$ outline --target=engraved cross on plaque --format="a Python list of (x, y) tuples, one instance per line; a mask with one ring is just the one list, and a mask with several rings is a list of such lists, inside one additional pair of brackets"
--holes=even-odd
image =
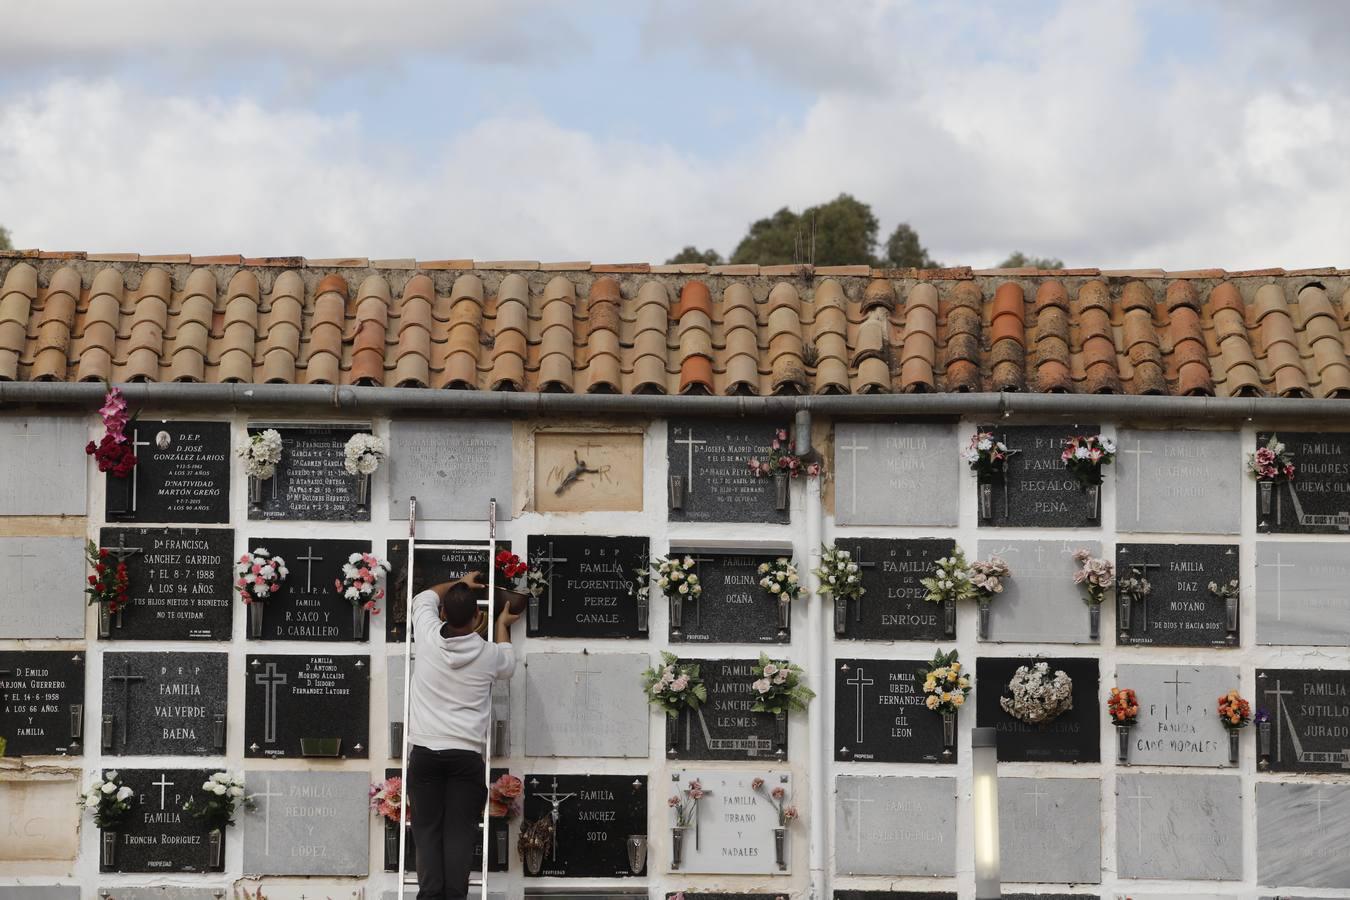
[(131, 660), (124, 657), (122, 674), (114, 674), (106, 676), (108, 681), (122, 681), (122, 720), (121, 725), (122, 745), (124, 748), (128, 740), (129, 714), (129, 701), (131, 684), (146, 681), (146, 676), (131, 673)]
[(1133, 800), (1137, 802), (1136, 815), (1137, 852), (1142, 855), (1142, 839), (1144, 834), (1142, 817), (1144, 801), (1153, 799), (1152, 796), (1142, 795), (1142, 784), (1138, 784), (1136, 788), (1135, 794), (1126, 797), (1127, 800)]
[(857, 473), (857, 451), (869, 451), (869, 446), (859, 445), (855, 436), (849, 444), (840, 443), (836, 449), (850, 453), (851, 488), (850, 497), (850, 511), (856, 514), (857, 487), (858, 480)]
[(285, 797), (285, 792), (272, 792), (270, 776), (265, 779), (266, 791), (251, 795), (250, 799), (262, 798), (264, 805), (264, 856), (270, 856), (270, 800), (274, 797)]
[[(135, 513), (138, 509), (138, 483), (139, 468), (135, 468), (128, 477), (131, 479), (131, 511)], [(132, 450), (133, 454), (138, 453), (137, 448), (153, 446), (150, 441), (139, 441), (139, 428), (133, 428), (132, 443)]]
[(38, 558), (36, 554), (28, 553), (23, 552), (27, 549), (26, 542), (20, 542), (18, 552), (14, 554), (10, 554), (8, 558), (17, 560), (17, 578), (15, 585), (21, 589), (28, 587), (24, 582), (23, 578), (24, 564), (24, 559), (34, 559)]
[(1174, 677), (1172, 681), (1165, 680), (1162, 682), (1165, 686), (1171, 684), (1174, 688), (1174, 704), (1178, 715), (1181, 711), (1180, 706), (1179, 693), (1180, 685), (1185, 684), (1189, 685), (1191, 682), (1179, 679), (1180, 673), (1178, 669), (1174, 671)]
[(1301, 806), (1315, 805), (1317, 812), (1317, 824), (1320, 828), (1323, 824), (1322, 806), (1333, 801), (1323, 796), (1323, 789), (1321, 785), (1317, 785), (1316, 795), (1310, 800), (1305, 803), (1298, 804)]
[(278, 672), (275, 662), (269, 662), (263, 672), (254, 674), (254, 683), (264, 687), (264, 743), (270, 744), (276, 742), (276, 726), (278, 701), (277, 696), (277, 688), (288, 683), (288, 676), (284, 673)]
[(576, 670), (574, 673), (574, 685), (580, 686), (582, 697), (582, 705), (586, 711), (590, 712), (590, 676), (600, 676), (605, 673), (597, 670)]
[(175, 782), (168, 781), (166, 773), (161, 773), (160, 780), (151, 783), (151, 786), (160, 788), (160, 810), (164, 811), (166, 807), (166, 791), (168, 786), (175, 786)]
[[(1164, 567), (1159, 563), (1141, 562), (1137, 563), (1130, 563), (1131, 576), (1147, 581), (1149, 570), (1160, 570)], [(1139, 597), (1139, 619), (1142, 630), (1147, 631), (1148, 625), (1148, 597)]]
[(1282, 583), (1282, 572), (1283, 568), (1297, 568), (1296, 564), (1286, 564), (1282, 562), (1282, 554), (1276, 551), (1274, 563), (1257, 564), (1260, 566), (1271, 568), (1275, 570), (1275, 589), (1276, 599), (1277, 621), (1282, 621), (1282, 602), (1283, 598)]
[(1025, 792), (1022, 796), (1029, 796), (1033, 798), (1033, 816), (1039, 819), (1039, 800), (1043, 797), (1048, 797), (1049, 793), (1040, 791), (1039, 785), (1034, 784), (1032, 792)]
[(685, 490), (692, 495), (693, 491), (692, 468), (693, 470), (693, 455), (695, 445), (704, 445), (708, 441), (695, 439), (694, 433), (692, 428), (690, 428), (685, 438), (679, 438), (673, 439), (673, 443), (686, 445), (687, 449), (687, 482)]
[(1144, 455), (1151, 455), (1154, 451), (1142, 449), (1142, 441), (1136, 438), (1134, 450), (1122, 449), (1120, 453), (1135, 456), (1135, 473), (1134, 477), (1135, 489), (1135, 505), (1136, 509), (1135, 518), (1136, 523), (1140, 520), (1141, 516), (1142, 457)]
[(865, 688), (875, 683), (873, 679), (866, 678), (863, 669), (860, 665), (852, 679), (847, 680), (846, 684), (856, 688), (856, 710), (857, 714), (856, 725), (856, 741), (861, 744), (864, 740), (864, 702)]
[[(556, 853), (558, 841), (556, 835), (560, 818), (559, 806), (567, 799), (574, 797), (576, 793), (558, 794), (558, 780), (555, 775), (552, 780), (552, 792), (537, 792), (536, 796), (550, 803), (551, 807), (550, 816), (553, 822), (555, 834), (552, 849), (552, 859), (555, 863), (557, 859)], [(537, 787), (539, 783), (536, 779), (531, 779), (531, 785)]]
[(565, 563), (570, 561), (566, 558), (557, 557), (554, 548), (554, 543), (550, 540), (548, 544), (548, 554), (537, 556), (534, 561), (535, 564), (543, 563), (547, 565), (546, 581), (548, 596), (548, 602), (547, 615), (551, 618), (553, 614), (553, 569), (555, 563)]
[(862, 804), (875, 802), (870, 798), (862, 797), (863, 786), (860, 782), (854, 782), (854, 797), (840, 797), (838, 802), (855, 804), (853, 815), (856, 817), (855, 840), (856, 852), (861, 855), (861, 840), (863, 831), (862, 810)]
[[(1293, 696), (1295, 692), (1281, 687), (1281, 681), (1277, 679), (1273, 690), (1264, 691), (1265, 696), (1275, 696), (1275, 758), (1277, 762), (1282, 762), (1282, 719), (1287, 715), (1284, 697)], [(1293, 726), (1291, 721), (1291, 731)]]
[[(860, 543), (855, 546), (849, 548), (851, 560), (862, 570), (875, 568), (877, 564), (875, 562), (865, 561), (863, 557), (863, 545)], [(859, 597), (856, 602), (855, 615), (855, 622), (862, 622), (862, 606), (863, 598)], [(860, 580), (863, 573), (859, 572)]]
[(315, 561), (321, 561), (325, 558), (313, 555), (312, 545), (307, 545), (306, 552), (307, 555), (295, 557), (297, 560), (306, 562), (307, 566), (307, 578), (306, 593), (312, 592), (312, 563)]

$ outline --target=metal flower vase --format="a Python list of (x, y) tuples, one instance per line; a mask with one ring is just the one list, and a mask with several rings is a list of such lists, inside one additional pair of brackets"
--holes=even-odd
[(364, 606), (359, 604), (354, 604), (352, 608), (353, 610), (353, 639), (357, 641), (361, 641), (365, 639), (365, 635), (367, 619), (367, 612)]
[(947, 638), (955, 637), (956, 631), (956, 605), (954, 600), (949, 598), (943, 601), (944, 627), (944, 633)]
[(264, 485), (264, 480), (251, 475), (248, 478), (248, 498), (251, 509), (261, 509), (263, 503)]
[(1101, 604), (1094, 602), (1088, 604), (1089, 618), (1089, 637), (1093, 640), (1098, 640), (1100, 636)]
[(116, 851), (118, 843), (118, 831), (111, 829), (102, 829), (100, 833), (100, 867), (106, 869), (113, 869), (116, 865)]
[(843, 595), (834, 594), (834, 625), (835, 635), (841, 637), (846, 634), (847, 626), (847, 613), (848, 607), (847, 600)]
[(97, 625), (99, 637), (105, 639), (110, 638), (113, 625), (113, 616), (108, 603), (101, 602), (97, 604)]
[(993, 484), (991, 480), (982, 480), (978, 483), (979, 517), (979, 524), (990, 524), (993, 519)]
[(509, 867), (509, 858), (508, 850), (509, 832), (504, 824), (501, 828), (493, 828), (493, 857), (491, 865), (497, 870), (506, 871)]
[(364, 510), (369, 508), (369, 501), (371, 481), (371, 476), (367, 474), (358, 474), (356, 477), (356, 502), (358, 507)]
[(1131, 725), (1118, 724), (1116, 727), (1117, 737), (1117, 760), (1123, 763), (1128, 761), (1129, 757)]
[(1240, 758), (1240, 730), (1236, 728), (1231, 728), (1228, 733), (1229, 762), (1234, 765), (1238, 765)]
[(670, 625), (670, 632), (672, 637), (677, 638), (682, 637), (683, 602), (681, 594), (673, 589), (668, 593)]
[(648, 836), (644, 834), (627, 836), (626, 844), (627, 858), (631, 875), (639, 875), (645, 870), (648, 845)]
[(1258, 767), (1262, 769), (1268, 769), (1272, 750), (1272, 726), (1270, 721), (1257, 723), (1258, 751)]
[(956, 743), (956, 725), (957, 717), (955, 712), (942, 712), (943, 730), (943, 757), (951, 756), (954, 751)]
[(986, 596), (981, 596), (978, 601), (978, 635), (981, 640), (989, 639), (991, 608), (991, 599)]
[(673, 759), (678, 756), (678, 736), (679, 716), (674, 716), (666, 715), (665, 735), (666, 747), (666, 754), (667, 758)]
[(1272, 510), (1273, 494), (1274, 482), (1267, 480), (1258, 481), (1258, 490), (1261, 515), (1269, 515)]
[(248, 612), (249, 637), (253, 639), (258, 639), (263, 636), (264, 608), (262, 601), (255, 601), (247, 604)]
[(1101, 484), (1085, 485), (1085, 491), (1089, 504), (1089, 523), (1099, 525), (1101, 521)]
[(786, 596), (779, 599), (778, 608), (778, 628), (777, 637), (781, 640), (787, 639), (789, 635), (791, 612), (791, 601)]
[(1240, 598), (1236, 596), (1225, 597), (1225, 609), (1226, 629), (1230, 636), (1237, 633), (1239, 625), (1240, 603)]
[(775, 496), (776, 510), (783, 511), (789, 509), (789, 494), (790, 486), (789, 475), (785, 472), (775, 472), (773, 476), (775, 491)]
[(683, 849), (685, 834), (687, 828), (683, 826), (674, 826), (672, 830), (671, 857), (671, 870), (677, 870), (682, 866)]
[(777, 867), (781, 871), (787, 869), (786, 841), (787, 833), (786, 827), (782, 826), (778, 826), (774, 828), (774, 843)]
[(787, 733), (787, 711), (782, 711), (774, 714), (775, 730), (775, 757), (780, 760), (784, 759), (786, 755)]
[(668, 485), (668, 499), (669, 505), (672, 510), (678, 510), (683, 509), (685, 500), (685, 477), (678, 475), (670, 475)]
[(1122, 636), (1127, 636), (1131, 628), (1131, 617), (1133, 601), (1132, 595), (1128, 592), (1122, 591), (1118, 593), (1118, 612), (1117, 616), (1119, 629)]
[(386, 870), (396, 871), (398, 866), (399, 846), (399, 830), (397, 825), (393, 820), (385, 819), (384, 835), (383, 837), (385, 866)]
[(216, 828), (208, 832), (209, 868), (213, 870), (222, 870), (224, 865), (224, 834), (222, 829)]

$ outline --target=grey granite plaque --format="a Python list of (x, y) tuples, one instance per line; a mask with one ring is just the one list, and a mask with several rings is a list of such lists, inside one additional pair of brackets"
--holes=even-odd
[[(992, 481), (990, 495), (991, 518), (984, 525), (1013, 527), (1076, 528), (1098, 527), (1100, 506), (1066, 468), (1061, 457), (1065, 440), (1073, 434), (1089, 435), (1098, 434), (1099, 428), (1091, 423), (1072, 427), (980, 425), (979, 432), (991, 432), (1007, 445), (1012, 454), (1006, 465), (1006, 473)], [(1104, 469), (1105, 479), (1110, 479), (1110, 466)]]
[(1234, 544), (1160, 544), (1118, 543), (1116, 554), (1116, 569), (1120, 578), (1145, 578), (1151, 590), (1147, 596), (1130, 598), (1128, 620), (1123, 615), (1123, 599), (1116, 592), (1117, 642), (1123, 645), (1234, 647), (1240, 644), (1241, 616), (1234, 619), (1230, 630), (1226, 601), (1210, 591), (1209, 584), (1226, 585), (1239, 578), (1240, 547)]
[(1263, 448), (1273, 436), (1283, 443), (1295, 466), (1295, 476), (1292, 480), (1258, 481), (1256, 500), (1257, 530), (1264, 533), (1337, 534), (1350, 533), (1350, 433), (1340, 432), (1257, 432), (1255, 448)]
[(1096, 541), (1016, 541), (983, 539), (978, 542), (979, 560), (997, 556), (1008, 562), (1012, 577), (1004, 580), (1004, 591), (992, 599), (988, 641), (998, 642), (1061, 643), (1097, 643), (1090, 636), (1089, 609), (1084, 601), (1085, 593), (1072, 579), (1079, 566), (1072, 556), (1077, 549), (1086, 549), (1094, 556), (1100, 556), (1100, 544)]
[(9, 574), (9, 587), (0, 593), (0, 639), (83, 638), (85, 633), (86, 598), (85, 593), (87, 568), (83, 541), (78, 538), (50, 537), (0, 537), (0, 562)]
[(255, 809), (240, 816), (243, 836), (243, 870), (244, 874), (366, 876), (369, 866), (369, 826), (371, 818), (368, 802), (369, 774), (360, 772), (260, 771), (247, 773), (248, 790), (255, 802)]
[[(781, 552), (752, 550), (727, 551), (692, 548), (671, 548), (671, 555), (689, 557), (694, 560), (702, 588), (701, 596), (697, 599), (681, 598), (679, 618), (657, 584), (653, 581), (652, 596), (662, 599), (671, 610), (669, 635), (672, 642), (703, 643), (788, 643), (790, 639), (790, 615), (786, 628), (780, 624), (780, 601), (759, 586), (758, 566), (781, 556), (791, 556), (790, 550)], [(807, 574), (799, 569), (804, 581)]]
[(1257, 828), (1257, 879), (1259, 884), (1275, 887), (1344, 888), (1350, 885), (1350, 854), (1346, 854), (1346, 835), (1350, 833), (1350, 784), (1296, 784), (1263, 782), (1256, 785)]
[(1350, 554), (1342, 544), (1319, 542), (1280, 542), (1258, 541), (1256, 545), (1256, 639), (1258, 644), (1281, 645), (1350, 646)]
[[(114, 866), (100, 866), (100, 871), (166, 874), (211, 871), (207, 825), (182, 809), (191, 800), (202, 801), (201, 787), (214, 769), (119, 769), (122, 782), (133, 790), (132, 809), (125, 824), (117, 832), (117, 844)], [(227, 853), (230, 835), (225, 836)]]
[(12, 885), (10, 886), (0, 886), (0, 900), (81, 900), (80, 886), (34, 885)]
[[(84, 449), (93, 434), (89, 427), (93, 420), (80, 416), (6, 416), (0, 419), (0, 459), (4, 459), (7, 476), (0, 479), (0, 516), (85, 515), (87, 506), (87, 475), (89, 463)], [(25, 473), (31, 477), (14, 477)]]
[(640, 684), (642, 671), (651, 666), (648, 654), (618, 653), (529, 653), (525, 661), (525, 752), (526, 756), (593, 757), (648, 757), (649, 713), (646, 698), (635, 686)]
[(999, 781), (999, 824), (1001, 880), (1005, 882), (1065, 883), (1099, 883), (1101, 868), (1101, 781), (1094, 779), (1001, 777)]
[(754, 679), (751, 669), (756, 661), (729, 659), (685, 659), (684, 662), (697, 662), (707, 690), (708, 700), (696, 710), (683, 709), (677, 719), (666, 721), (667, 756), (684, 759), (707, 760), (755, 760), (772, 759), (779, 754), (785, 759), (788, 752), (787, 715), (779, 719), (772, 714), (753, 711), (754, 699), (751, 685)]
[(112, 756), (225, 756), (227, 700), (227, 654), (223, 652), (104, 652), (103, 657), (103, 753)]
[(955, 526), (958, 522), (958, 490), (961, 465), (956, 424), (909, 424), (840, 422), (835, 425), (834, 458), (834, 499), (835, 523), (843, 525), (926, 526)]
[(1116, 686), (1135, 690), (1140, 707), (1137, 724), (1130, 729), (1129, 765), (1230, 766), (1227, 733), (1217, 714), (1217, 701), (1220, 696), (1240, 687), (1239, 668), (1221, 666), (1133, 665), (1117, 665)]
[(424, 520), (486, 520), (490, 498), (497, 499), (498, 520), (509, 520), (511, 516), (513, 489), (512, 423), (505, 421), (451, 420), (429, 421), (394, 421), (390, 425), (389, 488), (389, 517), (396, 521), (407, 520), (410, 495), (418, 500), (418, 518)]
[[(166, 886), (152, 887), (119, 885), (101, 887), (98, 894), (99, 900), (222, 900), (222, 888), (214, 887), (188, 887)], [(5, 898), (4, 889), (0, 887), (0, 898)], [(273, 896), (269, 889), (268, 897)]]
[(234, 586), (234, 531), (227, 528), (184, 528), (118, 527), (100, 529), (100, 547), (109, 550), (110, 556), (124, 558), (128, 569), (129, 603), (112, 619), (111, 640), (199, 640), (228, 641), (231, 636), (233, 612), (238, 602)]
[(1242, 784), (1236, 775), (1139, 775), (1121, 773), (1116, 779), (1116, 818), (1118, 875), (1130, 878), (1242, 880)]
[(84, 752), (85, 706), (85, 654), (81, 651), (36, 651), (0, 651), (0, 735), (8, 739), (5, 755), (12, 757), (66, 755), (78, 756)]
[(1333, 774), (1344, 775), (1350, 768), (1350, 671), (1314, 669), (1257, 669), (1255, 707), (1270, 715), (1271, 752), (1267, 765), (1271, 771)]
[(836, 872), (842, 875), (950, 876), (956, 873), (956, 779), (950, 778), (836, 775), (835, 799)]
[(1135, 532), (1237, 534), (1240, 528), (1242, 480), (1244, 476), (1241, 437), (1237, 432), (1157, 431), (1122, 429), (1118, 432), (1116, 471), (1116, 518), (1118, 531)]
[(668, 422), (667, 459), (672, 503), (669, 513), (669, 520), (683, 522), (738, 522), (787, 524), (791, 518), (788, 504), (779, 509), (774, 477), (754, 477), (749, 468), (750, 459), (765, 460), (776, 429), (787, 426), (769, 421), (737, 421), (721, 419), (675, 419)]
[(925, 601), (927, 592), (920, 582), (931, 574), (936, 560), (951, 554), (956, 543), (949, 539), (899, 539), (837, 538), (836, 546), (849, 552), (861, 571), (864, 594), (859, 600), (849, 602), (846, 612), (843, 637), (867, 640), (903, 640), (932, 641), (955, 637), (955, 630), (948, 636), (944, 607)]

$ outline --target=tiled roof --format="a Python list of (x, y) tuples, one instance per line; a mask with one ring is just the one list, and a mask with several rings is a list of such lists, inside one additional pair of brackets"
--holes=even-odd
[(1350, 397), (1350, 270), (1193, 271), (879, 270), (866, 267), (730, 266), (508, 262), (104, 255), (26, 251), (0, 254), (0, 380), (233, 382), (361, 385), (525, 391), (751, 394), (1020, 391), (1241, 396)]

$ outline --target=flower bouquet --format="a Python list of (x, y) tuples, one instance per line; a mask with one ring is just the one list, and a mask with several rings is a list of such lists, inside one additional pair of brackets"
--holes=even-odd
[(1241, 696), (1237, 690), (1231, 690), (1218, 698), (1217, 712), (1221, 723), (1228, 732), (1230, 763), (1236, 765), (1239, 760), (1239, 741), (1241, 729), (1245, 728), (1251, 721), (1251, 708), (1249, 702)]
[(1129, 731), (1137, 722), (1140, 706), (1135, 691), (1128, 688), (1113, 687), (1110, 691), (1107, 704), (1108, 719), (1116, 726), (1118, 743), (1118, 761), (1123, 762), (1128, 761), (1129, 745)]
[[(528, 627), (532, 630), (537, 630), (539, 626), (539, 599), (547, 590), (547, 576), (541, 571), (530, 566), (517, 555), (508, 550), (499, 550), (494, 559), (498, 578), (494, 587), (495, 616), (508, 609), (512, 614), (519, 615), (529, 609)], [(486, 637), (486, 618), (480, 624), (480, 632)]]
[(99, 471), (124, 480), (131, 475), (138, 461), (134, 451), (134, 443), (128, 440), (125, 430), (133, 417), (129, 414), (127, 404), (120, 389), (109, 386), (103, 406), (98, 411), (106, 432), (97, 444), (92, 441), (86, 445), (85, 453), (94, 457)]
[(990, 609), (993, 597), (1004, 590), (1003, 579), (1011, 576), (1009, 565), (999, 556), (993, 556), (987, 561), (976, 560), (970, 564), (970, 581), (975, 590), (978, 607), (978, 634), (981, 639), (987, 639), (989, 635)]
[(344, 467), (347, 472), (357, 478), (357, 502), (360, 507), (367, 508), (369, 504), (370, 477), (379, 467), (388, 454), (384, 440), (373, 434), (359, 431), (350, 437), (344, 447)]
[(335, 580), (335, 590), (351, 603), (354, 614), (354, 639), (363, 639), (367, 612), (373, 615), (380, 613), (377, 603), (385, 597), (385, 589), (379, 586), (379, 579), (390, 571), (390, 563), (370, 553), (359, 552), (351, 554), (342, 568), (342, 576)]
[(972, 687), (969, 678), (963, 673), (957, 649), (944, 653), (939, 649), (923, 674), (924, 678), (923, 689), (926, 708), (941, 715), (943, 719), (944, 746), (943, 755), (948, 757), (954, 751), (956, 714), (963, 705)]
[(120, 612), (129, 601), (129, 580), (128, 567), (123, 560), (115, 560), (110, 549), (98, 547), (92, 540), (86, 544), (86, 557), (93, 571), (88, 577), (88, 585), (85, 589), (89, 605), (100, 604), (100, 614), (114, 615)]
[(823, 471), (820, 461), (808, 461), (796, 453), (795, 442), (786, 429), (776, 429), (765, 459), (751, 458), (748, 463), (751, 474), (756, 477), (771, 477), (775, 479), (776, 495), (776, 509), (783, 510), (788, 507), (788, 480), (803, 477), (819, 477)]
[(249, 503), (255, 509), (261, 507), (263, 482), (272, 479), (282, 458), (282, 440), (278, 431), (270, 428), (250, 434), (246, 443), (236, 449), (236, 453), (244, 462), (245, 470), (249, 480)]
[(833, 596), (835, 612), (834, 620), (836, 635), (842, 636), (846, 629), (848, 605), (850, 601), (857, 603), (865, 593), (859, 567), (848, 550), (840, 548), (836, 545), (822, 545), (820, 566), (812, 571), (819, 581), (819, 593), (823, 596)]
[(936, 559), (932, 575), (921, 579), (920, 583), (926, 590), (925, 601), (932, 603), (941, 603), (944, 609), (945, 633), (947, 637), (955, 637), (956, 619), (956, 603), (979, 599), (980, 594), (971, 579), (972, 570), (961, 547), (956, 547), (951, 556)]
[(772, 713), (775, 717), (777, 755), (780, 759), (785, 754), (787, 719), (787, 712), (793, 709), (804, 711), (815, 694), (804, 682), (804, 673), (801, 667), (784, 660), (772, 662), (766, 654), (761, 653), (758, 663), (750, 668), (755, 679), (751, 685), (755, 700), (752, 711)]
[(763, 591), (778, 602), (779, 622), (779, 638), (787, 638), (790, 621), (791, 603), (801, 595), (804, 590), (796, 567), (788, 558), (780, 557), (770, 562), (761, 563), (757, 570), (760, 577), (759, 585)]
[(660, 557), (652, 562), (658, 585), (666, 596), (670, 607), (670, 619), (672, 636), (679, 637), (681, 633), (684, 604), (686, 600), (696, 602), (701, 598), (702, 588), (697, 571), (697, 562), (689, 555), (681, 557), (673, 555), (668, 557)]
[(250, 637), (257, 638), (262, 636), (263, 614), (263, 604), (270, 595), (277, 592), (289, 573), (285, 560), (281, 557), (271, 554), (265, 547), (257, 547), (252, 552), (241, 555), (235, 567), (236, 589), (249, 611)]
[[(1291, 455), (1276, 434), (1271, 434), (1264, 447), (1260, 447), (1253, 453), (1247, 455), (1247, 470), (1257, 479), (1260, 515), (1265, 516), (1271, 514), (1274, 494), (1274, 486), (1281, 481), (1294, 481), (1296, 469)], [(1277, 523), (1283, 510), (1277, 510)]]
[(1147, 610), (1147, 599), (1151, 594), (1151, 584), (1139, 568), (1131, 568), (1129, 577), (1119, 579), (1116, 586), (1118, 610), (1118, 624), (1122, 638), (1127, 638), (1131, 629), (1132, 609), (1137, 603), (1141, 608), (1141, 620)]
[(1224, 601), (1225, 609), (1226, 629), (1229, 635), (1228, 641), (1232, 642), (1238, 629), (1240, 606), (1240, 583), (1238, 579), (1233, 579), (1225, 583), (1212, 582), (1208, 583), (1208, 590), (1215, 597)]
[(101, 831), (100, 844), (100, 869), (107, 870), (116, 866), (116, 849), (119, 829), (125, 824), (133, 809), (132, 802), (135, 793), (132, 788), (123, 784), (118, 771), (110, 770), (93, 777), (79, 803), (86, 809), (92, 812), (95, 824)]
[(1100, 623), (1100, 608), (1106, 593), (1115, 583), (1114, 565), (1107, 559), (1093, 557), (1088, 549), (1081, 549), (1074, 551), (1073, 558), (1081, 565), (1074, 575), (1074, 582), (1086, 589), (1085, 601), (1088, 605), (1090, 617), (1090, 637), (1095, 640), (1099, 637)]
[(1100, 522), (1101, 512), (1101, 485), (1103, 481), (1103, 467), (1115, 461), (1116, 446), (1113, 439), (1099, 434), (1070, 436), (1064, 440), (1061, 458), (1068, 470), (1088, 494), (1092, 510), (1090, 520), (1094, 523)]
[[(371, 785), (369, 789), (369, 802), (372, 813), (384, 822), (384, 854), (386, 871), (397, 871), (400, 839), (399, 822), (402, 813), (404, 823), (411, 823), (412, 812), (410, 803), (401, 810), (403, 787), (403, 778), (397, 775), (393, 775), (380, 782)], [(406, 864), (412, 866), (414, 849), (409, 833), (407, 841), (408, 852)]]
[(183, 809), (207, 827), (211, 869), (220, 869), (223, 865), (223, 842), (224, 828), (235, 825), (234, 816), (237, 808), (254, 809), (254, 801), (244, 793), (244, 774), (219, 771), (212, 774), (201, 788), (203, 799), (191, 798), (184, 804)]
[(667, 756), (672, 758), (677, 755), (677, 727), (679, 716), (684, 709), (697, 710), (707, 699), (707, 690), (700, 674), (700, 666), (696, 663), (681, 663), (676, 655), (662, 651), (662, 665), (645, 670), (642, 674), (643, 689), (649, 703), (664, 711), (667, 718)]
[(1072, 680), (1063, 670), (1050, 671), (1049, 664), (1044, 660), (1021, 666), (1015, 672), (1000, 700), (1000, 707), (1013, 718), (1031, 725), (1045, 725), (1073, 707)]
[(766, 791), (764, 778), (757, 777), (752, 780), (752, 790), (769, 800), (777, 815), (778, 824), (774, 829), (776, 861), (779, 869), (784, 871), (787, 867), (786, 850), (786, 831), (789, 824), (799, 818), (799, 813), (795, 805), (788, 805), (786, 789), (781, 785)]
[(520, 798), (523, 791), (523, 783), (520, 778), (509, 773), (503, 773), (490, 786), (488, 804), (489, 815), (493, 820), (491, 830), (494, 848), (493, 855), (494, 870), (506, 870), (508, 851), (507, 846), (509, 834), (507, 822), (520, 813)]
[[(977, 431), (971, 438), (967, 447), (962, 452), (962, 457), (976, 476), (979, 487), (979, 518), (982, 523), (988, 523), (993, 519), (992, 489), (994, 482), (1003, 479), (1006, 474), (1008, 461), (1017, 451), (1011, 450), (990, 431)], [(1005, 483), (1005, 506), (1006, 502), (1006, 487)]]
[(683, 840), (686, 830), (693, 825), (696, 818), (698, 803), (708, 792), (704, 790), (699, 780), (695, 779), (688, 782), (685, 788), (668, 799), (668, 805), (675, 814), (675, 823), (672, 827), (672, 870), (678, 869), (682, 863)]

